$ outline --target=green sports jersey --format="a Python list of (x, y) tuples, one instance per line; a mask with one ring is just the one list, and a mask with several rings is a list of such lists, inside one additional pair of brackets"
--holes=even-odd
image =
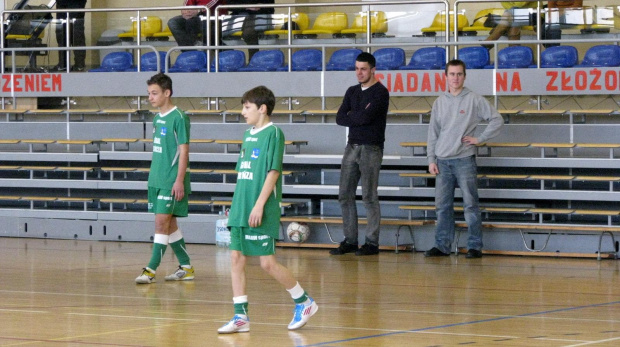
[[(276, 170), (281, 173), (285, 139), (282, 130), (271, 123), (260, 129), (253, 128), (246, 130), (236, 168), (238, 175), (228, 222), (228, 226), (241, 227), (249, 227), (248, 219), (254, 205), (260, 195), (269, 171)], [(280, 174), (273, 192), (265, 204), (261, 226), (251, 229), (257, 232), (276, 238), (279, 236), (280, 220), (280, 205), (282, 198), (282, 179)]]
[[(189, 144), (190, 134), (190, 121), (187, 115), (176, 107), (164, 115), (160, 113), (155, 116), (153, 122), (153, 150), (152, 159), (148, 181), (148, 186), (162, 189), (171, 190), (177, 177), (180, 151), (178, 146), (182, 144)], [(184, 188), (187, 195), (191, 192), (190, 185), (190, 176), (188, 171), (184, 178)]]

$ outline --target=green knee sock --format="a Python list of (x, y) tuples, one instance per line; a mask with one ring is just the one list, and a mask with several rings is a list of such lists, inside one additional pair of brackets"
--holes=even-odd
[(182, 239), (176, 242), (170, 243), (170, 246), (174, 252), (178, 260), (180, 265), (190, 265), (190, 258), (188, 253), (187, 253), (185, 244), (184, 239)]
[(185, 243), (180, 228), (170, 235), (169, 241), (170, 246), (174, 252), (181, 266), (182, 265), (190, 265), (190, 258), (187, 252)]
[(153, 249), (152, 252), (152, 256), (148, 265), (149, 268), (155, 271), (158, 267), (160, 264), (164, 254), (167, 248), (167, 245), (159, 243), (154, 243)]

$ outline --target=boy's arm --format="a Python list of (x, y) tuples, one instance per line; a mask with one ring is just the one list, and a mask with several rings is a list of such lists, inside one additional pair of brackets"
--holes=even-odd
[(179, 163), (178, 168), (177, 177), (174, 184), (172, 188), (172, 194), (177, 202), (184, 198), (184, 179), (188, 167), (189, 157), (189, 144), (181, 144), (179, 147), (180, 156), (179, 154)]
[(264, 206), (267, 201), (269, 197), (273, 192), (278, 179), (280, 175), (280, 172), (276, 170), (270, 170), (268, 173), (263, 186), (260, 194), (250, 214), (249, 218), (248, 223), (250, 227), (257, 227), (261, 225), (264, 211)]

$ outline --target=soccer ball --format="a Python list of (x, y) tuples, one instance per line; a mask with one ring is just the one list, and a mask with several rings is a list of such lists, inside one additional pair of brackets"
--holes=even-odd
[(287, 235), (290, 241), (294, 242), (299, 243), (305, 242), (308, 238), (310, 231), (308, 224), (295, 222), (291, 222), (287, 228)]

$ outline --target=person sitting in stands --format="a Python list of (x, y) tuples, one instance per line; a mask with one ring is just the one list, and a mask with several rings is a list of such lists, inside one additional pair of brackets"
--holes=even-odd
[[(274, 8), (247, 7), (248, 8), (236, 9), (231, 10), (231, 15), (244, 15), (246, 16), (243, 22), (242, 29), (242, 38), (247, 45), (255, 46), (258, 45), (260, 33), (265, 30), (257, 29), (258, 15), (272, 15), (274, 12)], [(276, 0), (227, 0), (227, 4), (232, 5), (240, 5), (245, 4), (249, 5), (268, 4), (274, 4)], [(259, 50), (256, 48), (248, 49), (249, 60)]]
[[(206, 43), (212, 46), (215, 42), (214, 38), (215, 32), (215, 28), (213, 22), (211, 24), (211, 37), (208, 43), (206, 41), (205, 27), (201, 22), (200, 15), (204, 15), (206, 13), (196, 9), (181, 10), (181, 15), (171, 18), (168, 22), (168, 26), (176, 41), (179, 46), (187, 46), (202, 45)], [(185, 0), (184, 5), (187, 6), (208, 6), (210, 13), (212, 16), (216, 7), (225, 2), (222, 0)], [(201, 34), (203, 38), (201, 42), (200, 38)]]
[[(519, 20), (515, 22), (515, 17), (519, 16), (515, 14), (515, 10), (526, 8), (537, 8), (537, 2), (529, 1), (522, 1), (520, 2), (502, 2), (501, 4), (506, 10), (503, 14), (499, 23), (491, 31), (488, 37), (483, 41), (493, 41), (497, 40), (502, 36), (507, 35), (509, 40), (519, 40), (521, 35), (521, 26), (525, 25), (529, 25), (529, 15), (527, 21)], [(483, 46), (489, 49), (493, 48), (492, 44)]]

